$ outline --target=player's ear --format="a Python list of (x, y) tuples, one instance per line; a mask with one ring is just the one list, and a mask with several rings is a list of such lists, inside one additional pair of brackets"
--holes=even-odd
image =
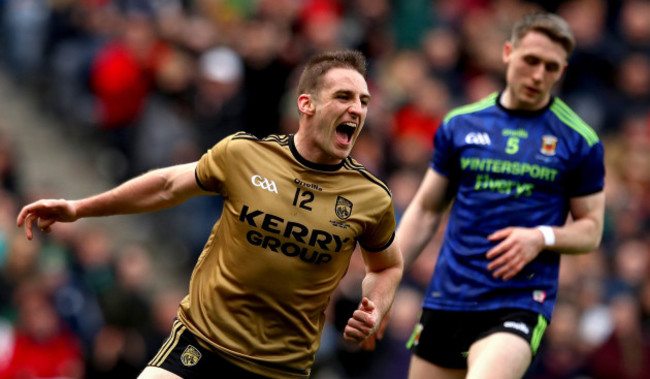
[(299, 111), (304, 114), (309, 115), (313, 115), (315, 110), (314, 103), (313, 105), (313, 100), (310, 94), (301, 94), (298, 98), (297, 100)]
[(505, 42), (505, 43), (503, 48), (502, 59), (505, 64), (509, 64), (509, 58), (511, 54), (514, 49), (514, 46), (512, 42), (509, 41)]

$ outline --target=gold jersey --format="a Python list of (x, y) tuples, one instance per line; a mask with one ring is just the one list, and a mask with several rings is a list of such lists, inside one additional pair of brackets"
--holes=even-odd
[(237, 133), (219, 142), (199, 160), (196, 170), (196, 180), (202, 188), (222, 195), (224, 199), (223, 214), (214, 226), (192, 274), (188, 296), (182, 301), (178, 315), (181, 322), (207, 345), (233, 363), (253, 372), (276, 378), (308, 378), (319, 345), (327, 308), (331, 295), (346, 272), (357, 242), (367, 251), (382, 251), (392, 243), (396, 226), (391, 194), (385, 185), (349, 156), (340, 165), (322, 165), (311, 163), (298, 154), (291, 135), (272, 135), (260, 140), (246, 133)]

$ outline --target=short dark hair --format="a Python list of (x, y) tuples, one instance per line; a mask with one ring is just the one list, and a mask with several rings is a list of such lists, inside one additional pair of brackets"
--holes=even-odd
[(542, 12), (538, 12), (526, 15), (514, 25), (511, 36), (511, 43), (516, 47), (521, 39), (530, 31), (537, 31), (544, 34), (554, 41), (562, 45), (567, 54), (567, 56), (571, 54), (575, 46), (575, 39), (571, 30), (567, 22), (560, 17), (552, 13)]
[(337, 51), (323, 52), (312, 57), (305, 66), (300, 77), (297, 90), (299, 94), (307, 93), (311, 94), (315, 94), (321, 83), (321, 78), (330, 70), (334, 68), (346, 68), (355, 70), (361, 74), (365, 79), (367, 78), (366, 59), (364, 55), (360, 52), (355, 50), (339, 50)]

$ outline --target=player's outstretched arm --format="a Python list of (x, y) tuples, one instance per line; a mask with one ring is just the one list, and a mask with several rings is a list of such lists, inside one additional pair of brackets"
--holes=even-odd
[(56, 222), (73, 222), (81, 218), (150, 212), (167, 208), (181, 203), (191, 197), (206, 193), (196, 183), (194, 171), (196, 166), (195, 162), (150, 171), (101, 194), (79, 200), (45, 199), (34, 202), (23, 207), (17, 217), (18, 228), (24, 226), (26, 237), (32, 240), (34, 224), (42, 231), (48, 233)]
[(449, 180), (431, 168), (429, 168), (416, 194), (404, 213), (399, 224), (396, 236), (396, 240), (399, 245), (404, 258), (404, 265), (407, 270), (416, 259), (431, 239), (436, 232), (440, 224), (444, 214), (452, 198), (448, 193), (449, 187)]
[[(362, 285), (363, 298), (357, 310), (354, 311), (344, 330), (344, 339), (351, 342), (362, 345), (365, 349), (374, 350), (375, 338), (381, 338), (386, 325), (382, 323), (391, 306), (403, 274), (403, 260), (398, 245), (394, 243), (385, 250), (378, 252), (368, 252), (362, 249), (366, 266), (366, 273)], [(380, 335), (375, 334), (381, 329)]]

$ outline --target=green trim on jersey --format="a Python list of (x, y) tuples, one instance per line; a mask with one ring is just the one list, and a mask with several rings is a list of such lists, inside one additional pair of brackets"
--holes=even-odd
[(477, 102), (455, 108), (450, 111), (446, 116), (442, 122), (446, 123), (452, 118), (459, 115), (476, 112), (487, 108), (496, 104), (496, 100), (498, 96), (499, 92), (495, 92), (482, 99)]
[(560, 99), (556, 97), (550, 109), (556, 116), (568, 126), (573, 129), (578, 133), (584, 137), (590, 147), (599, 141), (599, 138), (593, 129), (587, 124), (572, 110)]
[(545, 331), (548, 324), (545, 318), (540, 314), (538, 317), (538, 322), (533, 332), (531, 340), (531, 349), (534, 356), (538, 349), (543, 335)]

